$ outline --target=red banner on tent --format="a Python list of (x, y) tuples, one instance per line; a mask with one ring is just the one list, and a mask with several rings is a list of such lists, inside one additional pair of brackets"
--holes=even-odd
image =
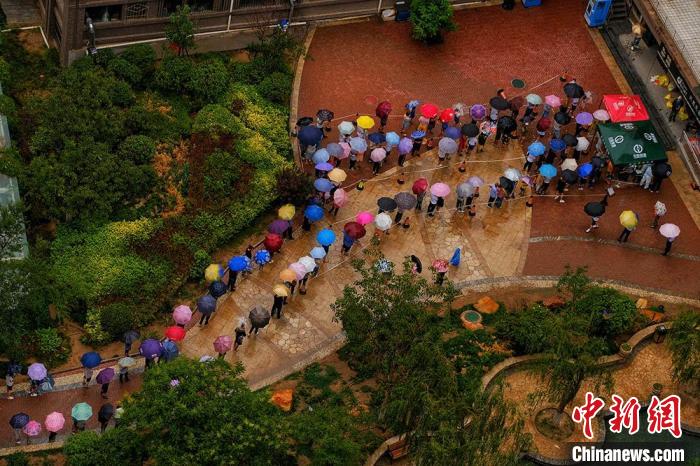
[(641, 99), (638, 95), (604, 95), (603, 100), (605, 107), (609, 114), (613, 123), (624, 122), (642, 121), (649, 120), (649, 115)]

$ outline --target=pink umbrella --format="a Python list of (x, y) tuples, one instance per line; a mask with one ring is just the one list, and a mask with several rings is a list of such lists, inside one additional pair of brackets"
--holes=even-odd
[(288, 268), (294, 272), (296, 274), (297, 280), (300, 280), (304, 278), (304, 277), (307, 273), (306, 267), (302, 264), (298, 262), (296, 262), (289, 265)]
[(58, 432), (63, 428), (65, 423), (65, 419), (62, 413), (56, 412), (55, 411), (46, 416), (45, 422), (45, 426), (48, 432)]
[(670, 223), (665, 223), (659, 227), (659, 231), (661, 235), (667, 238), (673, 238), (677, 237), (680, 233), (680, 229), (677, 225)]
[(347, 192), (343, 189), (341, 188), (337, 188), (333, 195), (333, 203), (339, 207), (342, 207), (346, 205), (349, 199)]
[(550, 106), (553, 107), (557, 107), (561, 106), (561, 101), (559, 97), (555, 95), (549, 95), (545, 97), (545, 103)]
[(363, 211), (359, 213), (358, 213), (356, 217), (356, 222), (363, 226), (372, 223), (374, 219), (374, 215), (371, 213), (367, 211)]
[(34, 420), (31, 420), (24, 426), (23, 431), (27, 436), (33, 437), (38, 436), (42, 429), (40, 423)]
[(450, 192), (451, 191), (450, 187), (446, 184), (441, 182), (433, 184), (430, 188), (430, 192), (434, 195), (439, 197), (443, 197), (447, 196)]
[(526, 184), (526, 185), (531, 186), (531, 182), (532, 182), (531, 178), (528, 176), (524, 176), (519, 180), (521, 181)]
[(233, 343), (231, 336), (227, 335), (223, 335), (216, 338), (213, 343), (214, 349), (220, 354), (225, 353), (232, 349)]
[(443, 259), (437, 259), (433, 261), (432, 266), (436, 271), (437, 272), (447, 272), (449, 268), (449, 265), (447, 260)]
[(610, 116), (608, 112), (603, 109), (599, 109), (593, 112), (593, 117), (598, 121), (604, 122), (610, 120)]
[(386, 150), (383, 148), (379, 147), (372, 150), (370, 155), (370, 159), (374, 162), (380, 162), (386, 158)]
[(188, 306), (184, 305), (179, 305), (174, 308), (173, 313), (173, 318), (176, 323), (181, 325), (185, 325), (191, 320), (192, 316), (192, 311)]
[(339, 144), (343, 150), (342, 154), (338, 155), (337, 158), (339, 159), (343, 159), (347, 158), (350, 154), (351, 150), (351, 148), (349, 144), (345, 142), (344, 142), (339, 143)]

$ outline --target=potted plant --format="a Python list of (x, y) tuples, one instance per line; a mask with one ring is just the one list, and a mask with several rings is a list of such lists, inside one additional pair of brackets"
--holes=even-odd
[(456, 29), (456, 25), (453, 20), (453, 8), (451, 4), (448, 0), (411, 0), (410, 5), (410, 21), (412, 25), (412, 38), (431, 44), (441, 43), (443, 39), (442, 35), (444, 31), (451, 31)]
[(632, 346), (628, 343), (622, 343), (619, 348), (619, 352), (622, 357), (626, 358), (631, 354), (632, 350)]

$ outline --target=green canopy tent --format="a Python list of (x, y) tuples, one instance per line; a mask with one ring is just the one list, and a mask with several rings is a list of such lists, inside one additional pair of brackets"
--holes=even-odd
[(625, 165), (667, 160), (665, 150), (651, 122), (647, 121), (599, 124), (598, 128), (601, 137), (614, 165)]

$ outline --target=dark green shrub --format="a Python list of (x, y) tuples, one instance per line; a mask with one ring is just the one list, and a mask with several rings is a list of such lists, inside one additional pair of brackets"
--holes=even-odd
[(494, 325), (497, 337), (510, 341), (512, 348), (517, 355), (538, 353), (550, 349), (558, 330), (553, 313), (543, 306), (536, 304), (529, 308), (511, 313), (498, 313)]
[(262, 96), (271, 101), (285, 106), (289, 106), (289, 99), (291, 94), (293, 77), (289, 74), (278, 72), (274, 72), (263, 79), (257, 86), (257, 88)]
[(235, 135), (240, 133), (244, 129), (239, 119), (232, 114), (228, 109), (220, 105), (214, 104), (210, 104), (201, 109), (195, 118), (192, 128), (192, 133), (203, 133), (212, 135), (223, 134)]
[(134, 328), (138, 328), (150, 322), (154, 318), (155, 310), (146, 304), (142, 305), (137, 305), (124, 302), (117, 302), (101, 307), (99, 311), (101, 324), (104, 331), (113, 339), (119, 339), (126, 331)]
[(159, 67), (156, 69), (154, 77), (156, 85), (166, 93), (181, 94), (187, 92), (190, 88), (195, 68), (193, 61), (187, 57), (178, 57), (166, 55), (163, 59)]
[(139, 85), (143, 78), (143, 72), (138, 66), (128, 61), (121, 57), (117, 57), (110, 61), (107, 68), (115, 74), (119, 78), (127, 82), (132, 85)]
[(431, 43), (441, 41), (443, 32), (455, 30), (456, 26), (453, 19), (453, 8), (451, 4), (448, 0), (411, 0), (410, 5), (410, 21), (412, 25), (412, 35), (414, 39)]
[(70, 344), (62, 334), (56, 328), (51, 327), (47, 328), (42, 328), (35, 330), (34, 335), (35, 350), (38, 358), (50, 367), (55, 367), (65, 362), (70, 354)]
[(145, 453), (142, 441), (137, 433), (125, 427), (121, 427), (113, 429), (109, 429), (102, 435), (90, 430), (71, 435), (67, 439), (62, 450), (67, 458), (67, 466), (89, 466), (113, 464), (133, 465), (142, 464), (145, 458)]
[(632, 299), (616, 290), (611, 288), (596, 286), (590, 286), (576, 303), (575, 308), (577, 313), (583, 313), (590, 315), (591, 329), (593, 335), (605, 337), (609, 339), (632, 331), (640, 316)]
[(199, 280), (203, 279), (204, 275), (204, 271), (208, 265), (212, 263), (212, 259), (209, 253), (204, 250), (200, 249), (194, 252), (194, 259), (192, 265), (190, 269), (189, 278), (193, 280)]
[(156, 146), (155, 142), (150, 137), (142, 135), (128, 136), (119, 146), (118, 155), (123, 160), (128, 160), (138, 165), (147, 164), (151, 163), (155, 154)]
[(7, 456), (5, 458), (7, 466), (29, 466), (30, 464), (29, 460), (29, 456), (24, 452), (20, 451)]
[(226, 66), (217, 60), (195, 64), (190, 80), (187, 85), (188, 91), (198, 102), (200, 106), (216, 102), (224, 95), (228, 88), (230, 80)]
[(0, 84), (5, 84), (9, 82), (10, 80), (10, 67), (8, 63), (2, 58), (0, 56)]
[(154, 49), (151, 45), (145, 44), (135, 44), (127, 47), (120, 55), (120, 57), (138, 68), (141, 72), (143, 77), (149, 77), (153, 72), (156, 59), (156, 54)]
[(280, 172), (277, 179), (276, 188), (277, 197), (284, 203), (291, 203), (297, 205), (302, 205), (313, 191), (313, 178), (308, 174), (300, 170), (296, 167), (291, 168), (287, 168)]
[(240, 178), (242, 166), (241, 160), (233, 154), (217, 149), (207, 157), (204, 169), (204, 195), (206, 199), (213, 203), (219, 203), (224, 199), (231, 195), (232, 191), (236, 190), (235, 184)]

